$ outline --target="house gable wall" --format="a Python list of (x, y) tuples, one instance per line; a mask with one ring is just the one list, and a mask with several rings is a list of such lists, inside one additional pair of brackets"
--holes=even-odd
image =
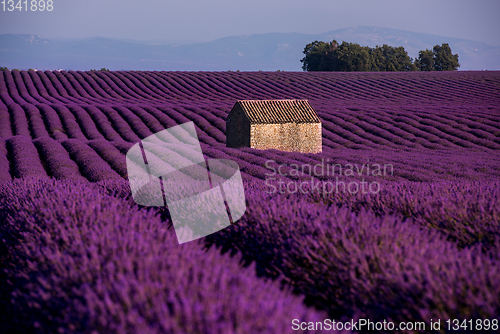
[(226, 146), (235, 148), (242, 147), (250, 147), (250, 122), (241, 108), (238, 103), (230, 112), (227, 118), (226, 123)]

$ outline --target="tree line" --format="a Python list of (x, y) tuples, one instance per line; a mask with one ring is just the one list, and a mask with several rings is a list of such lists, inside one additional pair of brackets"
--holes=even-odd
[(432, 50), (427, 49), (420, 51), (418, 57), (414, 60), (409, 57), (404, 47), (393, 47), (386, 44), (373, 48), (343, 41), (340, 45), (335, 39), (331, 42), (315, 41), (306, 45), (303, 52), (305, 56), (301, 61), (303, 71), (449, 71), (456, 70), (460, 66), (458, 60), (458, 54), (452, 54), (451, 49), (447, 43), (434, 46)]

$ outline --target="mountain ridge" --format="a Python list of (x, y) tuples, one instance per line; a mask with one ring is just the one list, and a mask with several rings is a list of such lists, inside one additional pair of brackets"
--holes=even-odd
[(287, 33), (272, 33), (228, 36), (208, 42), (183, 44), (182, 42), (174, 43), (162, 43), (151, 41), (138, 41), (98, 37), (91, 37), (79, 39), (65, 39), (47, 38), (39, 35), (19, 34), (0, 34), (0, 66), (23, 69), (33, 68), (44, 69), (62, 69), (85, 70), (104, 67), (114, 70), (161, 70), (220, 71), (229, 70), (252, 71), (260, 70), (269, 71), (281, 70), (292, 71), (301, 71), (300, 60), (303, 56), (302, 51), (306, 44), (316, 40), (330, 41), (335, 38), (338, 42), (346, 41), (372, 47), (384, 44), (395, 46), (403, 46), (412, 59), (417, 56), (419, 50), (430, 49), (436, 44), (449, 43), (453, 53), (459, 53), (460, 70), (500, 70), (500, 46), (493, 46), (477, 41), (388, 28), (360, 26), (337, 29), (319, 34)]

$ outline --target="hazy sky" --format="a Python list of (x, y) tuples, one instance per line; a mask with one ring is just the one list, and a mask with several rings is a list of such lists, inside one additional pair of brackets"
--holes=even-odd
[(377, 26), (482, 41), (492, 45), (500, 45), (500, 0), (414, 0), (408, 1), (398, 0), (345, 0), (341, 1), (321, 0), (181, 0), (174, 1), (156, 0), (53, 0), (53, 11), (35, 12), (27, 11), (4, 11), (0, 3), (0, 33), (33, 34), (49, 37), (76, 38), (98, 36), (127, 39), (145, 40), (186, 41), (210, 41), (225, 36), (275, 32), (294, 32), (315, 34), (353, 26)]

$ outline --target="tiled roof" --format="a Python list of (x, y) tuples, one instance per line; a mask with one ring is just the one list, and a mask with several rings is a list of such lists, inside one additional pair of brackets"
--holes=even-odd
[(242, 100), (236, 102), (235, 107), (239, 104), (252, 124), (265, 124), (288, 123), (319, 123), (321, 122), (315, 111), (307, 100)]

